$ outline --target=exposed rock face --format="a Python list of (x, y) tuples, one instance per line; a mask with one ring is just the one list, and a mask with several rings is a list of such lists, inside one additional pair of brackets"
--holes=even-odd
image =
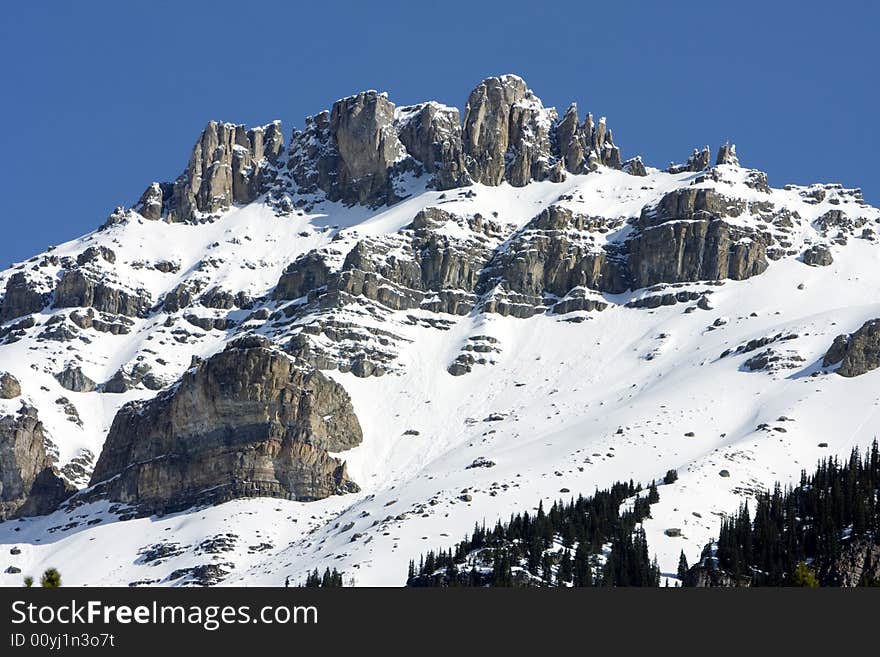
[(855, 377), (880, 367), (880, 319), (874, 319), (867, 322), (855, 332), (851, 334), (837, 336), (823, 359), (823, 367), (828, 367), (840, 363), (837, 373), (845, 377)]
[(165, 382), (155, 376), (151, 371), (151, 367), (145, 363), (139, 363), (130, 368), (121, 368), (107, 381), (101, 387), (102, 392), (109, 393), (123, 393), (136, 387), (142, 384), (146, 388), (150, 390), (159, 390), (165, 386)]
[[(880, 581), (880, 545), (868, 537), (845, 542), (839, 549), (839, 555), (834, 561), (827, 564), (817, 573), (819, 585), (825, 587), (852, 587), (863, 586), (867, 583)], [(746, 576), (736, 577), (731, 573), (709, 565), (709, 560), (704, 560), (689, 569), (683, 581), (684, 587), (751, 587), (753, 582)]]
[(478, 182), (489, 185), (498, 185), (505, 180), (515, 186), (523, 186), (532, 180), (562, 181), (564, 169), (574, 173), (582, 173), (602, 164), (617, 168), (621, 166), (619, 150), (614, 144), (603, 119), (595, 126), (590, 115), (581, 126), (575, 105), (571, 105), (558, 125), (555, 108), (545, 108), (521, 78), (513, 75), (487, 78), (471, 92), (466, 106), (462, 139), (471, 175)]
[(671, 173), (698, 172), (707, 169), (710, 165), (711, 152), (708, 145), (701, 150), (695, 149), (684, 165), (678, 164), (672, 165), (666, 170)]
[(834, 563), (819, 573), (820, 582), (827, 586), (854, 587), (862, 585), (866, 582), (880, 582), (880, 544), (872, 540), (863, 538), (845, 544), (840, 551), (840, 555)]
[(66, 389), (75, 392), (90, 392), (96, 389), (96, 383), (84, 374), (78, 366), (68, 365), (64, 370), (54, 375), (59, 384)]
[(395, 106), (385, 96), (374, 91), (369, 91), (337, 101), (331, 110), (329, 130), (339, 156), (336, 184), (328, 190), (331, 200), (340, 200), (349, 204), (383, 201), (391, 203), (397, 200), (394, 191), (390, 186), (390, 170), (395, 163), (406, 155), (406, 150), (394, 131)]
[[(524, 100), (529, 92), (524, 81), (516, 76), (504, 76), (485, 80), (472, 91), (466, 104), (464, 120), (463, 143), (465, 151), (469, 158), (469, 169), (475, 181), (489, 185), (498, 185), (505, 179), (508, 151), (511, 139), (511, 113), (513, 105)], [(535, 110), (539, 104), (533, 95), (529, 98)]]
[(21, 388), (18, 380), (14, 376), (7, 372), (0, 372), (0, 399), (11, 399), (17, 397), (21, 394)]
[(751, 587), (751, 581), (749, 577), (741, 576), (738, 578), (731, 574), (718, 568), (714, 568), (700, 563), (690, 568), (681, 584), (685, 587), (707, 588), (714, 587)]
[(310, 292), (327, 285), (330, 275), (330, 270), (325, 261), (324, 257), (318, 251), (311, 251), (297, 259), (287, 267), (276, 286), (273, 295), (275, 299), (297, 299), (306, 295)]
[(433, 186), (437, 189), (444, 190), (468, 185), (472, 182), (467, 169), (462, 143), (460, 119), (458, 109), (449, 107), (433, 102), (429, 102), (418, 105), (398, 108), (395, 128), (400, 140), (410, 154), (424, 166), (425, 171), (433, 176)]
[[(475, 293), (481, 270), (492, 254), (485, 242), (501, 243), (501, 227), (478, 216), (461, 218), (432, 206), (417, 214), (408, 228), (397, 235), (378, 239), (364, 239), (357, 243), (346, 256), (340, 270), (331, 273), (321, 252), (311, 252), (302, 256), (289, 266), (280, 279), (274, 294), (277, 299), (294, 299), (316, 292), (312, 296), (323, 303), (336, 304), (352, 297), (363, 296), (395, 310), (418, 308), (461, 315), (470, 311), (476, 303)], [(435, 230), (448, 222), (461, 223), (474, 234), (472, 239), (454, 239)], [(386, 255), (391, 248), (400, 249), (404, 257)]]
[(41, 311), (48, 301), (48, 295), (40, 292), (34, 283), (22, 272), (17, 272), (10, 277), (7, 282), (4, 295), (0, 309), (0, 323)]
[(736, 152), (736, 148), (735, 144), (724, 143), (719, 148), (715, 164), (718, 165), (728, 164), (732, 165), (739, 166), (739, 161)]
[(62, 480), (54, 470), (53, 460), (47, 453), (48, 439), (33, 407), (23, 404), (17, 415), (0, 416), (0, 519), (48, 513), (56, 508), (58, 504), (73, 493), (74, 488)]
[(756, 231), (732, 225), (724, 221), (725, 217), (737, 216), (745, 209), (743, 202), (728, 199), (712, 189), (702, 188), (683, 188), (666, 194), (656, 206), (643, 209), (639, 222), (643, 229), (629, 241), (629, 267), (631, 288), (647, 287), (662, 282), (676, 282), (725, 279), (741, 280), (761, 273), (767, 268), (766, 247), (769, 239)]
[(349, 204), (363, 204), (374, 206), (399, 200), (394, 188), (395, 173), (414, 163), (395, 131), (395, 107), (386, 96), (375, 91), (368, 91), (336, 101), (331, 111), (307, 118), (305, 130), (294, 132), (288, 166), (301, 192), (308, 193), (320, 190), (326, 193), (328, 199)]
[(77, 264), (81, 266), (101, 260), (103, 260), (111, 264), (116, 263), (116, 256), (113, 250), (103, 246), (101, 247), (89, 247), (77, 256), (76, 260)]
[(149, 220), (161, 220), (163, 213), (163, 202), (166, 197), (170, 197), (173, 192), (173, 185), (166, 183), (153, 182), (144, 192), (135, 207), (140, 214), (145, 218)]
[(826, 245), (818, 244), (812, 246), (803, 253), (803, 262), (808, 265), (813, 266), (830, 266), (833, 262), (833, 257), (829, 248)]
[(242, 338), (220, 353), (188, 370), (176, 386), (148, 402), (135, 402), (124, 405), (115, 418), (90, 482), (113, 500), (137, 505), (143, 512), (162, 512), (202, 503), (215, 503), (243, 496), (275, 496), (308, 501), (358, 490), (347, 476), (344, 464), (326, 452), (347, 450), (362, 441), (361, 430), (345, 390), (319, 372), (269, 347), (264, 339)]
[(90, 307), (103, 312), (134, 317), (146, 317), (152, 304), (149, 295), (145, 290), (139, 294), (133, 294), (110, 286), (79, 269), (65, 270), (56, 287), (54, 302), (55, 308), (78, 307)]
[(635, 157), (630, 159), (623, 163), (622, 168), (623, 171), (632, 175), (642, 177), (647, 176), (647, 170), (640, 156)]
[(549, 310), (556, 313), (601, 310), (608, 305), (597, 292), (617, 293), (658, 284), (725, 279), (744, 279), (761, 273), (767, 268), (766, 247), (771, 237), (724, 220), (745, 211), (745, 203), (722, 196), (710, 188), (687, 187), (667, 194), (654, 206), (645, 208), (627, 238), (620, 242), (606, 241), (603, 236), (624, 227), (626, 219), (582, 216), (561, 205), (552, 205), (516, 232), (478, 216), (459, 217), (434, 206), (419, 213), (405, 230), (390, 236), (362, 239), (347, 253), (341, 266), (328, 264), (337, 257), (321, 249), (302, 256), (289, 266), (277, 284), (273, 297), (280, 300), (304, 299), (326, 308), (344, 305), (360, 295), (393, 310), (418, 308), (461, 315), (479, 306), (482, 311), (526, 318)]
[(173, 183), (152, 183), (144, 193), (135, 208), (145, 218), (155, 221), (164, 217), (169, 221), (190, 221), (200, 213), (211, 214), (227, 209), (234, 203), (249, 203), (264, 191), (273, 178), (272, 171), (284, 145), (281, 124), (276, 122), (249, 130), (246, 126), (210, 121), (194, 147), (186, 171)]
[[(590, 229), (604, 228), (605, 219), (585, 217), (560, 206), (551, 206), (528, 223), (493, 260), (483, 274), (480, 291), (486, 293), (496, 287), (483, 309), (488, 311), (527, 317), (543, 311), (542, 303), (545, 294), (565, 298), (575, 287), (618, 292), (626, 290), (625, 270), (620, 259), (594, 244), (591, 238)], [(585, 306), (590, 300), (580, 295), (585, 307), (578, 308), (567, 299), (567, 310), (591, 309)]]
[[(399, 201), (403, 193), (397, 184), (405, 173), (430, 175), (429, 186), (442, 190), (466, 186), (475, 181), (494, 186), (505, 180), (518, 187), (532, 180), (563, 181), (566, 172), (585, 173), (602, 165), (621, 168), (620, 152), (603, 117), (596, 124), (590, 114), (581, 125), (574, 104), (559, 123), (555, 108), (544, 108), (539, 98), (515, 74), (484, 79), (470, 94), (462, 127), (457, 109), (432, 102), (398, 108), (382, 93), (367, 91), (336, 101), (331, 109), (306, 118), (305, 128), (293, 132), (285, 168), (300, 195), (322, 192), (329, 200), (374, 207)], [(152, 183), (134, 208), (148, 220), (188, 221), (227, 209), (233, 202), (246, 203), (269, 190), (286, 210), (293, 208), (284, 196), (284, 176), (279, 177), (281, 142), (279, 122), (251, 130), (241, 125), (210, 122), (196, 144), (185, 172), (173, 183)]]
[(677, 282), (726, 279), (742, 280), (762, 273), (767, 267), (766, 246), (756, 234), (736, 228), (719, 219), (665, 223), (645, 230), (630, 242), (629, 265), (632, 288), (648, 287), (661, 282)]
[(114, 335), (125, 334), (130, 332), (130, 326), (134, 323), (133, 320), (121, 315), (98, 314), (91, 307), (84, 311), (74, 311), (70, 313), (69, 318), (75, 325), (82, 329), (93, 329), (99, 332), (110, 333)]

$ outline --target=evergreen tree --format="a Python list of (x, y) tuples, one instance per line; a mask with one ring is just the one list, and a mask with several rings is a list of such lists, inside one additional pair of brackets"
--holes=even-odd
[(677, 572), (678, 579), (682, 581), (684, 580), (688, 570), (689, 566), (683, 549), (680, 554), (679, 562)]
[(48, 568), (43, 574), (41, 578), (41, 586), (44, 588), (57, 588), (61, 586), (61, 576), (59, 571), (54, 568)]
[(800, 562), (796, 567), (792, 575), (791, 581), (791, 585), (795, 587), (805, 587), (814, 588), (820, 586), (816, 576), (804, 562)]

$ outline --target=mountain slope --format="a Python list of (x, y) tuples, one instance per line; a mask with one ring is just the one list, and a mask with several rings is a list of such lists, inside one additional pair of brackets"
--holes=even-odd
[[(761, 171), (741, 167), (725, 146), (712, 167), (707, 152), (665, 172), (622, 161), (603, 120), (579, 122), (575, 108), (559, 119), (513, 75), (486, 80), (470, 95), (462, 128), (456, 110), (433, 104), (398, 109), (374, 91), (341, 100), (330, 111), (310, 118), (286, 149), (276, 143), (277, 123), (254, 131), (212, 122), (201, 137), (185, 172), (175, 183), (153, 183), (133, 210), (118, 209), (101, 229), (0, 273), (0, 366), (21, 384), (19, 394), (0, 400), (0, 415), (14, 417), (24, 402), (38, 414), (60, 482), (83, 489), (50, 514), (0, 523), (0, 544), (17, 546), (22, 552), (0, 565), (35, 574), (47, 566), (59, 566), (67, 584), (279, 584), (331, 565), (361, 585), (402, 585), (408, 561), (430, 546), (454, 542), (478, 522), (492, 522), (536, 503), (593, 491), (620, 480), (648, 481), (678, 471), (643, 525), (664, 573), (674, 573), (683, 548), (692, 562), (717, 528), (715, 516), (774, 481), (794, 478), (821, 457), (868, 445), (878, 428), (876, 371), (844, 378), (822, 360), (835, 338), (880, 315), (879, 253), (873, 229), (880, 212), (839, 184), (771, 189)], [(363, 439), (342, 441), (325, 455), (342, 461), (353, 485), (319, 498), (275, 489), (280, 498), (248, 497), (157, 517), (138, 483), (123, 497), (93, 472), (116, 415), (140, 413), (140, 400), (189, 394), (184, 382), (256, 335), (296, 368), (319, 371), (348, 397)], [(151, 452), (158, 482), (185, 445), (199, 445), (210, 437), (231, 454), (260, 448), (240, 425), (210, 432), (211, 415), (198, 403), (168, 432), (168, 452)], [(300, 435), (305, 444), (316, 444), (321, 420), (332, 424), (346, 411), (263, 416), (270, 446)], [(245, 484), (265, 475), (211, 470), (212, 459), (188, 451), (188, 464), (208, 476), (200, 485)], [(221, 379), (213, 395), (223, 403), (240, 403), (242, 378)], [(137, 431), (116, 437), (134, 454), (149, 439)], [(0, 584), (18, 585), (19, 573), (0, 574)], [(138, 460), (118, 463), (114, 473), (141, 466)], [(259, 397), (269, 407), (287, 397)], [(180, 492), (158, 485), (170, 501)]]

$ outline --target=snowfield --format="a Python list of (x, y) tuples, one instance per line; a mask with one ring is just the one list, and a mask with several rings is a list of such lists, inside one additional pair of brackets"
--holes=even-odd
[[(43, 516), (0, 523), (0, 585), (20, 586), (22, 576), (57, 566), (67, 586), (192, 584), (192, 568), (211, 564), (223, 586), (277, 586), (304, 581), (307, 571), (335, 567), (357, 586), (399, 586), (405, 582), (408, 561), (433, 548), (450, 546), (479, 523), (494, 525), (496, 519), (630, 479), (646, 484), (675, 468), (679, 480), (659, 487), (660, 497), (644, 527), (664, 574), (674, 577), (681, 549), (692, 563), (719, 528), (719, 517), (775, 481), (793, 482), (819, 459), (868, 446), (880, 430), (880, 369), (849, 380), (821, 368), (821, 360), (834, 338), (880, 315), (880, 245), (857, 236), (831, 246), (834, 263), (812, 268), (793, 256), (771, 261), (768, 270), (745, 281), (684, 283), (675, 290), (712, 291), (709, 307), (684, 311), (694, 303), (631, 309), (623, 304), (650, 295), (644, 289), (605, 297), (607, 310), (519, 318), (476, 312), (461, 317), (418, 310), (395, 311), (371, 326), (398, 334), (394, 367), (381, 378), (326, 371), (349, 392), (364, 434), (363, 444), (339, 455), (362, 492), (305, 503), (269, 498), (244, 499), (161, 517), (122, 520), (102, 501)], [(609, 243), (626, 239), (630, 220), (669, 191), (691, 184), (699, 174), (651, 171), (644, 179), (604, 168), (598, 173), (520, 187), (473, 185), (470, 195), (423, 190), (415, 180), (405, 201), (377, 211), (328, 203), (281, 217), (265, 202), (234, 208), (214, 221), (196, 225), (130, 220), (61, 245), (35, 259), (74, 257), (90, 246), (108, 246), (117, 258), (104, 274), (119, 288), (144, 290), (154, 302), (183, 282), (246, 294), (261, 301), (249, 310), (186, 309), (180, 312), (243, 320), (261, 307), (273, 310), (282, 304), (267, 298), (287, 264), (311, 249), (333, 247), (343, 256), (361, 237), (391, 235), (410, 223), (417, 211), (434, 205), (457, 215), (481, 214), (518, 229), (554, 202), (588, 215), (622, 220), (620, 228), (598, 236)], [(37, 331), (0, 349), (0, 369), (16, 376), (56, 446), (59, 467), (87, 451), (96, 458), (116, 412), (126, 401), (151, 397), (157, 392), (140, 388), (121, 394), (70, 392), (52, 376), (74, 359), (88, 377), (100, 383), (146, 354), (162, 363), (153, 370), (169, 386), (188, 368), (193, 356), (207, 357), (223, 348), (235, 331), (197, 331), (180, 343), (163, 326), (168, 314), (155, 311), (118, 336), (89, 330), (90, 343), (37, 340)], [(844, 209), (877, 224), (880, 211), (833, 195), (814, 203), (799, 186), (762, 193), (744, 184), (747, 170), (725, 165), (725, 182), (699, 182), (745, 200), (769, 200), (800, 216), (788, 238), (797, 252), (819, 240), (813, 222), (830, 208)], [(446, 369), (475, 335), (495, 339), (489, 362), (460, 377)], [(782, 358), (772, 366), (752, 371), (744, 363), (759, 352), (737, 353), (736, 348), (754, 339), (776, 336), (766, 347)], [(58, 397), (74, 403), (82, 426), (70, 420)], [(2, 414), (16, 412), (22, 399), (0, 400)], [(447, 331), (409, 317), (450, 321)], [(255, 321), (247, 327), (281, 340)], [(174, 264), (172, 273), (152, 267), (162, 261)], [(756, 221), (746, 213), (730, 223)], [(0, 275), (2, 290), (14, 268)], [(22, 574), (1, 572), (14, 563)], [(450, 234), (467, 229), (449, 223)], [(58, 310), (36, 318), (42, 324)]]

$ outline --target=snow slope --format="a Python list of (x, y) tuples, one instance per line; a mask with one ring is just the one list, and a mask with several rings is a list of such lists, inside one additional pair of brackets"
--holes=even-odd
[[(688, 312), (684, 303), (652, 309), (624, 307), (627, 301), (651, 295), (645, 290), (606, 296), (607, 310), (520, 318), (492, 314), (442, 315), (452, 326), (444, 332), (406, 317), (438, 317), (427, 310), (390, 311), (387, 322), (398, 336), (395, 367), (386, 376), (362, 378), (337, 371), (325, 372), (347, 389), (364, 432), (363, 444), (341, 455), (362, 492), (308, 503), (251, 498), (173, 515), (121, 521), (104, 502), (0, 524), (1, 570), (14, 563), (27, 575), (58, 566), (67, 585), (184, 584), (192, 580), (170, 574), (207, 563), (221, 566), (225, 585), (282, 585), (286, 577), (297, 583), (313, 568), (336, 567), (358, 585), (401, 585), (408, 561), (429, 549), (454, 543), (478, 521), (493, 524), (498, 518), (627, 479), (648, 482), (675, 468), (680, 479), (660, 488), (660, 498), (644, 528), (664, 572), (674, 574), (682, 548), (691, 562), (718, 529), (718, 517), (776, 480), (790, 481), (820, 458), (870, 444), (880, 426), (880, 370), (850, 380), (822, 370), (821, 359), (835, 337), (880, 314), (880, 249), (874, 240), (854, 238), (833, 245), (834, 264), (810, 268), (795, 257), (782, 257), (758, 277), (712, 286), (711, 307)], [(699, 174), (650, 171), (645, 179), (606, 169), (598, 173), (518, 188), (473, 186), (469, 195), (435, 192), (413, 185), (410, 198), (379, 212), (323, 202), (304, 212), (280, 216), (264, 202), (234, 208), (215, 221), (198, 225), (149, 222), (132, 213), (129, 220), (62, 245), (34, 259), (74, 257), (91, 245), (114, 250), (117, 261), (102, 272), (121, 287), (145, 290), (154, 301), (185, 282), (245, 294), (259, 301), (249, 310), (198, 308), (198, 315), (245, 320), (262, 307), (272, 311), (281, 304), (267, 298), (287, 264), (311, 249), (333, 246), (342, 256), (360, 237), (392, 235), (408, 224), (419, 210), (435, 205), (458, 215), (493, 215), (502, 224), (519, 227), (555, 202), (584, 214), (622, 220), (621, 227), (601, 239), (620, 242), (632, 228), (628, 222), (670, 190), (690, 185)], [(185, 342), (175, 340), (165, 311), (136, 320), (124, 336), (88, 331), (89, 343), (39, 340), (37, 329), (21, 340), (0, 347), (0, 369), (17, 376), (57, 447), (60, 467), (87, 450), (96, 457), (115, 413), (124, 402), (157, 394), (144, 388), (117, 394), (65, 391), (51, 374), (73, 361), (98, 383), (147, 354), (163, 363), (157, 372), (169, 385), (187, 368), (193, 355), (206, 357), (222, 348), (235, 330), (199, 330), (189, 325)], [(762, 193), (745, 184), (747, 170), (725, 166), (724, 182), (702, 181), (740, 199), (768, 201), (798, 214), (788, 239), (796, 252), (820, 240), (815, 220), (834, 207), (878, 223), (880, 214), (833, 187), (819, 203), (801, 186)], [(455, 378), (446, 369), (473, 335), (497, 339), (493, 362)], [(785, 335), (770, 345), (790, 368), (750, 371), (743, 363), (757, 352), (720, 355), (758, 337)], [(63, 395), (75, 404), (83, 427), (71, 422), (55, 400)], [(279, 339), (287, 337), (252, 319), (243, 326)], [(0, 585), (19, 586), (21, 575), (2, 573)], [(169, 543), (165, 556), (150, 558), (145, 549)], [(21, 401), (0, 401), (0, 411), (13, 413)], [(467, 467), (481, 457), (495, 463), (490, 467)], [(687, 283), (681, 289), (707, 290), (708, 283)], [(162, 261), (174, 263), (173, 273), (153, 268)], [(0, 274), (0, 288), (16, 269)], [(51, 279), (60, 265), (42, 269)], [(12, 545), (23, 551), (16, 557), (7, 556)]]

